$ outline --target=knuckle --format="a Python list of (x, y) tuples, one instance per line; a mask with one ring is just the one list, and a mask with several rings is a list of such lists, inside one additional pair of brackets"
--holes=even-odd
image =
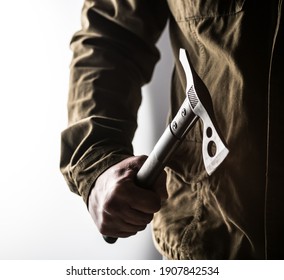
[(143, 218), (142, 217), (140, 221), (141, 225), (148, 225), (150, 222), (151, 224), (151, 222), (153, 218), (154, 214), (147, 214), (147, 217), (146, 214)]
[(150, 214), (147, 219), (146, 222), (148, 224), (151, 222), (154, 216), (153, 214)]
[(136, 230), (138, 231), (142, 231), (146, 229), (147, 225), (143, 225), (141, 226)]
[(118, 169), (113, 169), (112, 176), (113, 174), (113, 178), (118, 178), (122, 177), (125, 171), (125, 169), (123, 168), (116, 168)]
[(103, 217), (107, 216), (106, 215), (106, 213), (105, 212), (110, 213), (112, 213), (114, 208), (115, 203), (114, 199), (107, 199), (109, 200), (105, 201), (104, 208), (105, 211), (103, 214)]

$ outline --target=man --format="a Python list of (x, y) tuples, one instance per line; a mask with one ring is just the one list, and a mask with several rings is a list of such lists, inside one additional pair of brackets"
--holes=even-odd
[[(74, 35), (71, 44), (74, 55), (71, 66), (70, 90), (68, 104), (69, 126), (62, 134), (62, 146), (61, 169), (72, 191), (81, 195), (86, 203), (91, 215), (102, 234), (114, 237), (127, 237), (143, 229), (153, 219), (154, 242), (161, 254), (170, 259), (280, 259), (284, 257), (282, 238), (284, 234), (283, 221), (283, 207), (284, 187), (281, 179), (284, 135), (282, 107), (284, 103), (280, 82), (283, 77), (283, 7), (282, 0), (276, 0), (261, 4), (255, 0), (213, 1), (193, 0), (155, 0), (151, 1), (129, 0), (122, 1), (108, 0), (85, 0), (82, 15), (82, 29)], [(172, 47), (176, 62), (172, 77), (171, 106), (171, 116), (175, 115), (185, 96), (185, 79), (178, 57), (179, 48), (187, 49), (191, 64), (209, 90), (218, 124), (230, 151), (228, 157), (210, 177), (206, 173), (202, 160), (202, 124), (198, 122), (175, 152), (166, 168), (167, 182), (165, 189), (165, 173), (161, 175), (150, 192), (135, 185), (135, 175), (146, 158), (142, 156), (134, 157), (131, 144), (136, 127), (136, 116), (141, 100), (141, 86), (149, 81), (159, 56), (155, 44), (169, 19)]]

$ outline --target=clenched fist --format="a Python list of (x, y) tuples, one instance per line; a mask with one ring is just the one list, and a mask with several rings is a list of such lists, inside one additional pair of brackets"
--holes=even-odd
[(99, 176), (89, 196), (89, 211), (100, 232), (104, 235), (115, 237), (127, 237), (135, 234), (139, 231), (143, 230), (151, 221), (155, 212), (159, 211), (161, 205), (161, 201), (167, 199), (166, 182), (166, 175), (164, 171), (150, 190), (139, 187), (135, 184), (136, 174), (146, 159), (146, 156), (132, 156), (112, 166)]

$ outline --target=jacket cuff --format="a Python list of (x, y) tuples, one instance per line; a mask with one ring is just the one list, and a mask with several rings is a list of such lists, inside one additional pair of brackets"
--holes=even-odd
[(79, 162), (74, 168), (72, 176), (75, 183), (76, 183), (76, 187), (79, 193), (82, 197), (87, 207), (88, 207), (88, 201), (89, 195), (98, 177), (106, 170), (117, 163), (131, 156), (130, 154), (117, 154), (113, 151), (98, 159), (96, 154), (90, 154), (83, 160)]

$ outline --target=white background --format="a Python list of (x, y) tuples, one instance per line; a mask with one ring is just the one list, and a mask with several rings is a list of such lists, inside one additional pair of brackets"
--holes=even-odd
[[(60, 144), (60, 134), (67, 124), (67, 109), (66, 111), (69, 71), (71, 56), (69, 45), (72, 34), (79, 29), (82, 0), (48, 0), (44, 1), (26, 0), (0, 1), (0, 126), (0, 259), (119, 259), (157, 259), (161, 257), (153, 247), (150, 228), (132, 238), (121, 239), (114, 245), (109, 245), (104, 242), (92, 221), (81, 198), (70, 192), (59, 170)], [(136, 154), (149, 153), (165, 126), (168, 107), (171, 68), (172, 63), (167, 34), (164, 34), (159, 43), (163, 57), (156, 69), (153, 82), (142, 90), (144, 98), (139, 114), (139, 127), (134, 142)]]

